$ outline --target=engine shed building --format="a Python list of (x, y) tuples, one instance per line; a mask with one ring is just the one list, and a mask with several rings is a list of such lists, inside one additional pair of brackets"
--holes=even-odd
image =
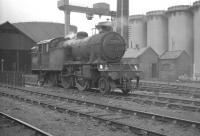
[[(63, 37), (64, 35), (64, 24), (59, 23), (41, 22), (30, 22), (14, 23), (6, 22), (0, 25), (0, 60), (1, 70), (8, 71), (13, 71), (30, 72), (31, 70), (31, 48), (36, 45), (36, 43), (42, 40), (51, 39), (57, 37)], [(77, 32), (77, 27), (73, 26), (69, 26), (72, 32)]]
[(182, 50), (177, 50), (179, 51), (168, 51), (164, 53), (160, 56), (159, 67), (159, 79), (164, 80), (172, 81), (177, 80), (179, 76), (183, 76), (184, 75), (190, 76), (192, 73), (191, 68), (192, 70), (192, 58), (188, 55), (186, 51)]
[(131, 64), (135, 64), (139, 66), (139, 70), (141, 70), (142, 71), (141, 76), (142, 78), (147, 79), (157, 79), (158, 77), (158, 67), (159, 57), (157, 53), (150, 47), (145, 47), (141, 48), (128, 48), (122, 60), (124, 62), (122, 63)]

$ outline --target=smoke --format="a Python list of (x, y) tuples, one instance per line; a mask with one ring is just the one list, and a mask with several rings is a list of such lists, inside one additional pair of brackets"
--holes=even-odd
[(74, 39), (76, 36), (77, 35), (73, 32), (71, 32), (65, 36), (65, 38)]

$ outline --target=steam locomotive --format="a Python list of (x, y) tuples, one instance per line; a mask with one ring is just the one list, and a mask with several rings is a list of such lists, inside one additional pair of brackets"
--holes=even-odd
[(56, 85), (60, 84), (66, 89), (75, 87), (79, 90), (83, 91), (91, 88), (95, 88), (99, 89), (101, 93), (105, 94), (117, 88), (122, 90), (123, 93), (128, 93), (133, 87), (131, 81), (139, 71), (135, 69), (135, 66), (127, 64), (122, 64), (121, 59), (125, 52), (126, 45), (124, 40), (122, 36), (115, 32), (108, 30), (108, 28), (102, 25), (99, 30), (101, 30), (99, 34), (96, 34), (90, 37), (85, 32), (81, 32), (77, 33), (76, 37), (71, 39), (61, 37), (43, 41), (39, 42), (36, 46), (32, 48), (32, 72), (38, 75), (38, 82), (41, 86), (46, 83), (50, 85)]

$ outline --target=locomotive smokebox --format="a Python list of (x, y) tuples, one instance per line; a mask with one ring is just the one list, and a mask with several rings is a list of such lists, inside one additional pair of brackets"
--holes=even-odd
[(107, 33), (102, 33), (89, 37), (88, 37), (81, 39), (75, 39), (64, 41), (63, 46), (63, 48), (64, 46), (69, 54), (70, 51), (70, 55), (74, 62), (75, 61), (79, 61), (87, 63), (99, 63), (106, 62), (110, 63), (119, 62), (124, 54), (125, 50), (125, 44), (126, 46), (124, 39), (118, 33), (114, 32), (105, 32)]

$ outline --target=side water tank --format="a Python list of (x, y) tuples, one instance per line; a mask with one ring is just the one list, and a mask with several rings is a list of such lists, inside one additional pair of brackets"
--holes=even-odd
[(168, 20), (168, 34), (169, 32), (168, 39), (168, 45), (169, 51), (181, 50), (185, 50), (193, 59), (193, 23), (192, 12), (189, 10), (190, 6), (186, 5), (179, 5), (177, 6), (169, 7), (167, 12)]
[(168, 28), (167, 19), (165, 15), (165, 11), (161, 10), (157, 10), (155, 11), (151, 11), (146, 13), (147, 17), (147, 46), (153, 47), (151, 48), (154, 49), (158, 55), (160, 55), (164, 53), (168, 48), (168, 40), (167, 42), (168, 36)]
[(193, 12), (193, 23), (194, 39), (194, 74), (198, 77), (200, 77), (200, 52), (199, 54), (200, 50), (200, 28), (199, 30), (200, 22), (200, 0), (199, 0), (195, 2), (194, 1), (192, 8), (191, 8)]
[(135, 48), (140, 47), (138, 48), (146, 47), (147, 45), (147, 29), (145, 15), (133, 15), (129, 17), (129, 48)]

